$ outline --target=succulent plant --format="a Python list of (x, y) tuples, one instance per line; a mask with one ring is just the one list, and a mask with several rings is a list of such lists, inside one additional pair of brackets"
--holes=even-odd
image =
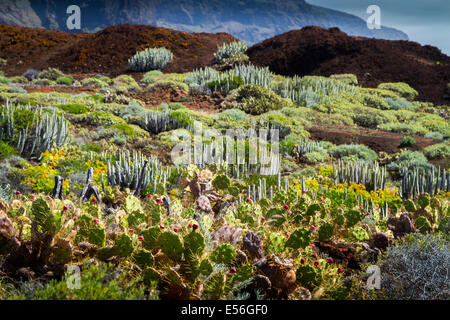
[(237, 254), (235, 248), (230, 244), (221, 244), (212, 252), (210, 257), (212, 261), (217, 263), (224, 264), (231, 264), (234, 260), (235, 259)]
[(316, 271), (313, 267), (308, 265), (304, 265), (299, 267), (296, 272), (296, 278), (298, 283), (307, 288), (312, 289), (316, 284), (318, 279), (318, 275)]
[(154, 226), (147, 229), (142, 232), (142, 236), (144, 237), (143, 244), (144, 248), (148, 249), (149, 250), (157, 249), (158, 247), (158, 240), (161, 234), (161, 230), (159, 226)]
[(185, 257), (200, 256), (202, 253), (205, 247), (205, 240), (203, 236), (200, 232), (191, 231), (189, 234), (184, 237), (184, 247)]
[(162, 252), (170, 258), (173, 259), (177, 260), (181, 259), (182, 254), (184, 250), (183, 249), (183, 245), (178, 234), (171, 232), (166, 231), (160, 234), (158, 241), (160, 245)]
[(117, 255), (123, 257), (128, 257), (133, 251), (133, 246), (131, 238), (127, 235), (126, 234), (122, 234), (117, 237), (117, 238), (113, 247), (113, 252)]
[(356, 240), (361, 241), (365, 241), (369, 240), (369, 236), (366, 230), (361, 227), (354, 227), (352, 231), (352, 235)]
[(234, 57), (238, 55), (237, 54), (245, 52), (247, 49), (247, 44), (241, 41), (234, 41), (230, 43), (224, 43), (224, 44), (220, 46), (218, 44), (216, 53), (214, 55), (215, 58), (217, 63), (223, 63), (228, 61)]
[(132, 57), (128, 61), (129, 68), (133, 71), (142, 72), (153, 70), (159, 70), (163, 69), (166, 65), (172, 61), (173, 57), (173, 53), (169, 50), (163, 47), (161, 48), (148, 48), (142, 51), (138, 52)]
[(217, 189), (224, 190), (229, 188), (231, 182), (230, 178), (226, 175), (224, 174), (220, 174), (215, 177), (212, 182), (213, 186)]
[[(7, 99), (6, 107), (0, 113), (0, 140), (7, 141), (16, 147), (20, 155), (29, 159), (40, 161), (44, 151), (49, 150), (54, 146), (59, 147), (64, 145), (69, 141), (68, 128), (68, 123), (63, 116), (58, 115), (54, 112), (50, 114), (41, 108), (34, 108), (30, 106), (11, 105)], [(16, 128), (18, 121), (24, 121), (24, 119), (16, 119), (16, 115), (18, 116), (27, 114), (32, 112), (33, 118), (27, 127), (20, 129)]]
[(414, 222), (415, 227), (422, 232), (430, 231), (432, 228), (430, 223), (426, 217), (421, 217), (418, 217)]
[(294, 250), (307, 247), (311, 242), (312, 238), (312, 234), (311, 231), (305, 228), (299, 228), (292, 233), (289, 238), (286, 242), (286, 247), (289, 247), (294, 249)]
[(361, 214), (359, 211), (355, 210), (350, 210), (345, 213), (346, 222), (346, 226), (348, 227), (352, 227), (358, 223), (361, 219)]
[(334, 231), (334, 225), (331, 223), (326, 223), (322, 225), (321, 225), (318, 231), (319, 239), (321, 241), (326, 241), (330, 239), (333, 235)]
[(100, 247), (104, 247), (106, 240), (106, 233), (104, 228), (100, 224), (95, 222), (95, 219), (88, 215), (82, 213), (78, 218), (75, 224), (78, 228), (77, 235), (76, 233), (75, 243), (80, 243), (78, 242), (86, 241), (92, 244), (94, 244)]
[(145, 249), (140, 249), (133, 253), (132, 258), (135, 262), (140, 268), (145, 269), (146, 267), (153, 266), (154, 262), (154, 258), (151, 252)]

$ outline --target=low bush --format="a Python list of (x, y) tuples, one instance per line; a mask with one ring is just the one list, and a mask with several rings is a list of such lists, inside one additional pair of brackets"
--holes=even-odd
[(414, 123), (388, 123), (382, 124), (377, 127), (380, 130), (388, 131), (397, 133), (415, 135), (425, 135), (429, 130), (425, 128), (421, 125), (418, 123), (412, 122)]
[(64, 73), (59, 70), (55, 68), (49, 68), (40, 72), (38, 78), (43, 79), (51, 80), (56, 81), (58, 78), (66, 76), (64, 74)]
[(406, 147), (410, 147), (416, 144), (416, 140), (412, 137), (408, 136), (404, 136), (400, 142), (399, 147), (401, 148)]
[(356, 160), (375, 161), (378, 157), (376, 153), (365, 145), (349, 144), (344, 144), (333, 147), (329, 150), (330, 154), (334, 156), (335, 158), (339, 158), (345, 160)]
[(129, 68), (133, 71), (142, 72), (153, 70), (162, 70), (166, 65), (172, 61), (173, 57), (173, 53), (169, 50), (163, 47), (159, 48), (148, 48), (142, 51), (138, 52), (132, 57), (128, 61)]
[(382, 256), (379, 264), (381, 273), (381, 285), (385, 294), (387, 299), (398, 300), (440, 300), (438, 299), (448, 300), (450, 296), (448, 286), (448, 267), (450, 264), (450, 249), (448, 237), (438, 234), (407, 234), (406, 239), (389, 248), (386, 254)]
[(444, 159), (448, 157), (450, 157), (450, 143), (448, 142), (444, 142), (446, 143), (442, 143), (431, 145), (429, 146), (424, 149), (424, 153), (428, 159)]
[(63, 77), (59, 77), (56, 79), (56, 83), (58, 84), (67, 85), (72, 85), (73, 83), (73, 77), (71, 76), (61, 76)]
[(417, 97), (418, 93), (416, 90), (411, 87), (406, 83), (402, 82), (399, 82), (395, 83), (382, 83), (377, 87), (380, 89), (390, 90), (391, 91), (397, 93), (402, 97), (405, 98), (410, 101), (414, 100), (416, 96)]
[(235, 107), (244, 111), (249, 114), (255, 115), (259, 115), (266, 112), (273, 110), (278, 110), (284, 107), (292, 105), (292, 102), (288, 99), (282, 98), (270, 89), (264, 88), (258, 85), (245, 85), (237, 89), (236, 93), (233, 95), (234, 99), (237, 103)]
[(217, 52), (214, 55), (216, 62), (220, 64), (224, 63), (228, 63), (243, 62), (249, 59), (244, 53), (247, 49), (247, 44), (241, 41), (234, 41), (230, 43), (225, 43), (221, 46), (218, 46)]
[(161, 71), (157, 70), (153, 70), (146, 73), (141, 81), (143, 83), (147, 85), (153, 84), (156, 80), (156, 78), (162, 75), (163, 74)]
[(357, 76), (353, 74), (333, 74), (335, 75), (331, 75), (330, 78), (345, 82), (346, 84), (353, 85), (358, 85), (358, 83)]

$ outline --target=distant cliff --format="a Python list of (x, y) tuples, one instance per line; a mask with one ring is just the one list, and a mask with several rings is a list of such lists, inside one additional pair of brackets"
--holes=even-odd
[(397, 40), (407, 40), (408, 36), (401, 31), (392, 28), (384, 27), (378, 30), (372, 30), (368, 29), (364, 20), (356, 16), (338, 11), (311, 5), (302, 0), (132, 0), (0, 0), (0, 24), (9, 24), (32, 27), (41, 27), (54, 30), (69, 31), (66, 26), (67, 15), (66, 10), (69, 5), (75, 4), (81, 6), (82, 31), (97, 31), (108, 26), (120, 24), (138, 24), (153, 25), (191, 32), (227, 32), (240, 39), (250, 43), (256, 43), (285, 32), (311, 25), (320, 26), (327, 28), (336, 27), (350, 35)]

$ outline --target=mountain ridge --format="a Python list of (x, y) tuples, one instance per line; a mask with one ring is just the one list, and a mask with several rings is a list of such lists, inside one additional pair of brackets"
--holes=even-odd
[(251, 44), (257, 43), (281, 33), (311, 25), (317, 25), (325, 28), (336, 27), (350, 35), (397, 40), (408, 40), (408, 35), (396, 29), (385, 27), (373, 30), (368, 29), (365, 21), (357, 16), (327, 8), (312, 5), (303, 0), (207, 0), (137, 0), (133, 1), (119, 0), (86, 0), (82, 1), (66, 0), (57, 1), (53, 0), (2, 0), (3, 4), (0, 10), (0, 24), (9, 24), (32, 27), (42, 27), (53, 30), (69, 31), (66, 26), (66, 20), (68, 16), (66, 10), (69, 5), (75, 4), (80, 6), (83, 31), (96, 31), (112, 25), (127, 24), (151, 25), (189, 32), (225, 32)]

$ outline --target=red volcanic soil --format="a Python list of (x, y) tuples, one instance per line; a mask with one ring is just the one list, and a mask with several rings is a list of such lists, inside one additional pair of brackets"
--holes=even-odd
[[(402, 134), (376, 130), (363, 128), (345, 127), (346, 126), (335, 127), (313, 126), (307, 129), (311, 136), (311, 139), (317, 141), (329, 141), (337, 145), (344, 144), (363, 144), (377, 152), (385, 152), (389, 154), (401, 152), (400, 143), (404, 135)], [(434, 144), (442, 142), (441, 140), (430, 139), (418, 136), (413, 136), (416, 142), (413, 146), (407, 148), (414, 151), (421, 151), (428, 146)], [(448, 158), (429, 161), (434, 165), (448, 168), (450, 164)]]
[(96, 33), (81, 33), (77, 34), (33, 28), (4, 25), (0, 25), (0, 58), (7, 58), (7, 65), (1, 68), (9, 75), (19, 75), (31, 68), (41, 70), (50, 67), (55, 67), (67, 73), (99, 73), (114, 76), (128, 72), (128, 59), (138, 51), (151, 47), (166, 47), (174, 53), (174, 60), (165, 67), (164, 72), (176, 72), (180, 73), (213, 64), (214, 56), (218, 45), (236, 40), (233, 36), (226, 33), (190, 33), (152, 26), (130, 25), (111, 26)]
[(299, 30), (295, 30), (273, 37), (251, 47), (246, 52), (253, 64), (267, 66), (275, 73), (289, 76), (298, 75), (319, 75), (328, 76), (332, 74), (347, 73), (352, 73), (356, 75), (361, 86), (368, 87), (374, 87), (383, 82), (406, 82), (419, 92), (417, 100), (430, 101), (436, 104), (449, 104), (450, 101), (443, 98), (447, 85), (450, 81), (450, 58), (435, 47), (429, 46), (422, 46), (416, 42), (373, 39), (358, 37), (352, 37), (336, 28), (325, 29), (320, 27), (306, 27)]

